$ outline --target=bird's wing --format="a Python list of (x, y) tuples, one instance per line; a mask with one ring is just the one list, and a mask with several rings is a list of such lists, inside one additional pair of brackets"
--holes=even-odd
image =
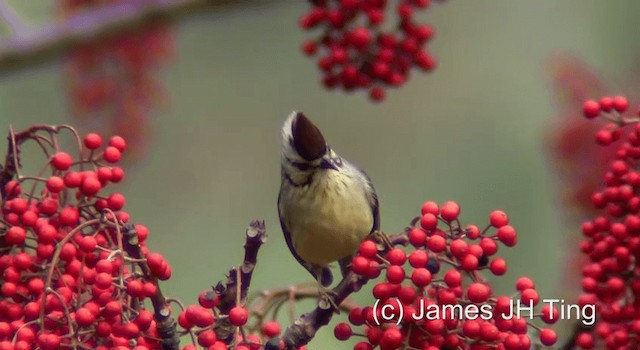
[[(281, 197), (279, 194), (278, 201), (278, 210), (280, 223), (284, 236), (285, 240), (290, 251), (296, 260), (306, 269), (310, 272), (314, 279), (319, 280), (322, 285), (326, 287), (330, 285), (333, 281), (333, 276), (331, 270), (327, 267), (319, 267), (308, 263), (301, 258), (297, 253), (293, 245), (290, 233), (283, 219), (281, 203)], [(318, 273), (321, 273), (321, 277), (322, 278), (318, 279)]]

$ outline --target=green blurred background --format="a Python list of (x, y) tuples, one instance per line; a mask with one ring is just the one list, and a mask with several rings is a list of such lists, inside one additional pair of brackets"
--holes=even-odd
[[(406, 86), (390, 92), (383, 104), (370, 104), (365, 92), (352, 95), (326, 91), (320, 84), (315, 62), (301, 55), (299, 46), (308, 35), (297, 28), (297, 19), (309, 6), (303, 1), (240, 1), (214, 11), (189, 16), (174, 25), (177, 53), (176, 61), (163, 70), (163, 79), (171, 97), (170, 107), (152, 116), (152, 135), (146, 156), (126, 166), (127, 179), (118, 189), (127, 196), (127, 208), (134, 220), (150, 227), (149, 248), (163, 253), (173, 267), (173, 278), (162, 285), (167, 294), (192, 304), (200, 291), (224, 278), (230, 266), (240, 263), (245, 226), (254, 218), (265, 219), (270, 240), (261, 250), (251, 290), (283, 286), (310, 280), (309, 274), (289, 255), (278, 223), (276, 201), (280, 178), (279, 151), (281, 122), (293, 110), (302, 110), (322, 129), (328, 142), (341, 154), (362, 166), (374, 181), (381, 202), (382, 228), (387, 232), (398, 232), (415, 216), (424, 200), (457, 200), (462, 206), (462, 222), (484, 225), (490, 212), (498, 207), (506, 211), (520, 234), (517, 247), (499, 252), (510, 262), (507, 276), (491, 280), (500, 292), (512, 293), (514, 280), (523, 274), (534, 278), (543, 297), (565, 297), (570, 286), (563, 282), (564, 257), (578, 248), (567, 243), (567, 234), (578, 229), (569, 224), (558, 192), (561, 188), (546, 156), (545, 130), (557, 114), (547, 63), (552, 53), (567, 52), (577, 54), (616, 84), (638, 56), (637, 23), (640, 1), (553, 0), (523, 1), (504, 0), (454, 1), (433, 5), (423, 18), (435, 26), (436, 36), (429, 47), (440, 64), (432, 74), (414, 73)], [(0, 130), (20, 129), (34, 123), (74, 123), (67, 109), (60, 64), (56, 60), (0, 75)], [(51, 3), (32, 0), (12, 3), (39, 19), (48, 18)], [(327, 327), (311, 345), (311, 350), (338, 345)], [(356, 299), (369, 304), (371, 297), (365, 292)]]

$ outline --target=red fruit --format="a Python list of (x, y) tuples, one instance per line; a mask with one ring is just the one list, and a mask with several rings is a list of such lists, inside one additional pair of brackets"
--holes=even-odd
[(88, 196), (92, 196), (98, 193), (101, 189), (102, 185), (97, 177), (98, 176), (87, 176), (82, 182), (81, 190), (84, 195)]
[(26, 233), (25, 229), (19, 226), (13, 226), (6, 232), (5, 239), (6, 243), (10, 245), (18, 245), (23, 244), (26, 238)]
[(445, 202), (442, 206), (440, 215), (444, 220), (449, 222), (453, 221), (457, 219), (460, 213), (460, 207), (456, 202), (450, 201), (449, 202)]
[(233, 307), (229, 313), (229, 320), (233, 325), (238, 326), (242, 326), (247, 322), (248, 318), (248, 313), (246, 309), (242, 307), (239, 306)]
[(394, 265), (387, 267), (387, 279), (390, 283), (394, 284), (398, 284), (402, 283), (405, 277), (405, 271), (402, 267)]
[(427, 213), (422, 216), (420, 220), (420, 224), (422, 228), (428, 231), (432, 230), (436, 228), (438, 223), (438, 219), (436, 215), (429, 213)]
[(200, 333), (199, 334), (197, 338), (198, 344), (206, 348), (213, 345), (217, 341), (217, 337), (215, 333), (211, 330), (207, 330)]
[(377, 248), (376, 244), (372, 241), (368, 240), (364, 240), (360, 245), (359, 250), (359, 254), (364, 257), (369, 259), (375, 257), (377, 253)]
[(461, 273), (457, 270), (453, 269), (446, 271), (444, 278), (445, 283), (450, 287), (456, 287), (460, 286), (462, 281), (462, 277)]
[(526, 305), (530, 305), (531, 304), (535, 306), (538, 302), (539, 300), (539, 296), (536, 290), (534, 289), (526, 289), (522, 291), (520, 300)]
[(475, 303), (482, 303), (486, 301), (490, 295), (491, 291), (489, 287), (485, 284), (476, 282), (470, 285), (467, 290), (467, 296), (469, 300)]
[(68, 153), (64, 152), (57, 152), (51, 159), (51, 164), (58, 170), (63, 170), (61, 171), (67, 170), (71, 167), (73, 163), (73, 159), (72, 158)]
[(100, 147), (102, 143), (102, 139), (101, 136), (95, 133), (90, 133), (84, 137), (84, 144), (87, 148), (92, 149), (96, 149)]
[(419, 228), (414, 228), (408, 233), (410, 243), (415, 247), (417, 248), (425, 245), (426, 239), (427, 236), (425, 231)]
[(76, 321), (80, 327), (87, 327), (91, 325), (92, 325), (95, 320), (95, 316), (89, 309), (82, 307), (76, 311)]
[(370, 43), (372, 38), (371, 33), (368, 29), (363, 27), (359, 27), (353, 31), (350, 35), (350, 43), (357, 49), (361, 50), (367, 47)]
[(546, 328), (547, 329), (542, 329), (540, 333), (540, 340), (542, 344), (546, 346), (550, 346), (555, 344), (557, 340), (557, 334), (552, 329)]
[(344, 322), (340, 322), (334, 329), (334, 333), (335, 337), (339, 340), (344, 341), (350, 338), (353, 333), (351, 328), (350, 325)]
[(369, 269), (369, 261), (368, 259), (361, 256), (357, 256), (352, 259), (352, 268), (353, 272), (359, 275), (366, 275)]
[(428, 285), (431, 281), (431, 277), (432, 278), (431, 274), (428, 269), (422, 268), (416, 268), (413, 272), (411, 276), (411, 279), (412, 283), (418, 287), (424, 287)]
[(535, 284), (534, 283), (530, 278), (526, 277), (520, 277), (516, 282), (516, 289), (520, 291), (524, 291), (526, 289), (531, 289), (535, 288)]
[(97, 241), (95, 237), (93, 236), (84, 236), (77, 242), (80, 249), (81, 250), (86, 253), (91, 253), (96, 249), (97, 245)]
[(497, 231), (497, 236), (500, 241), (504, 244), (509, 247), (515, 246), (517, 242), (517, 238), (516, 231), (513, 227), (509, 225), (507, 225), (500, 227)]
[(60, 213), (59, 218), (60, 224), (63, 226), (74, 226), (78, 223), (79, 219), (79, 214), (78, 209), (74, 207), (68, 206), (63, 209)]
[(47, 181), (46, 186), (49, 191), (53, 193), (57, 193), (61, 191), (64, 187), (64, 180), (61, 178), (57, 176), (51, 176)]
[(496, 258), (491, 261), (489, 266), (490, 270), (494, 275), (499, 276), (503, 275), (506, 273), (507, 269), (507, 265), (505, 260), (501, 258)]
[(629, 107), (629, 103), (626, 97), (622, 96), (616, 96), (612, 98), (612, 106), (617, 112), (621, 113), (625, 112), (628, 108)]
[(121, 151), (115, 147), (111, 146), (105, 148), (103, 155), (103, 156), (105, 160), (106, 161), (110, 163), (117, 163), (121, 158)]
[(386, 258), (389, 262), (391, 264), (400, 266), (404, 264), (407, 258), (406, 259), (406, 254), (403, 249), (397, 248), (393, 248), (387, 253)]
[(425, 267), (429, 259), (429, 257), (427, 253), (423, 250), (416, 250), (411, 252), (408, 259), (411, 266), (415, 268), (420, 268)]
[(125, 151), (127, 145), (125, 139), (117, 135), (110, 138), (109, 145), (117, 149), (118, 151), (123, 152)]
[(380, 87), (375, 87), (370, 90), (369, 97), (370, 97), (372, 101), (377, 102), (384, 100), (385, 96), (385, 91)]
[(597, 117), (600, 113), (600, 104), (597, 102), (593, 100), (589, 100), (584, 102), (583, 107), (583, 113), (585, 117), (591, 119)]
[(445, 251), (446, 249), (446, 240), (443, 236), (436, 235), (429, 237), (427, 244), (427, 248), (431, 251), (435, 253), (439, 253)]
[(74, 171), (70, 171), (64, 174), (64, 183), (66, 187), (72, 188), (79, 187), (82, 182), (82, 175), (78, 172)]
[(212, 290), (206, 291), (201, 292), (198, 297), (198, 301), (200, 305), (201, 306), (205, 308), (213, 308), (218, 304), (219, 300), (219, 295), (213, 291)]
[(279, 335), (281, 331), (279, 323), (275, 321), (268, 321), (262, 325), (261, 330), (262, 334), (268, 338), (272, 338), (277, 336)]
[(401, 345), (404, 338), (400, 330), (396, 328), (389, 328), (384, 331), (381, 339), (379, 344), (381, 349), (396, 349)]
[(122, 194), (118, 193), (113, 193), (108, 197), (107, 202), (110, 209), (114, 211), (118, 211), (124, 207), (126, 201), (124, 196)]
[(503, 211), (497, 210), (491, 213), (489, 217), (491, 225), (497, 228), (499, 228), (508, 224), (509, 223), (509, 219), (507, 215)]
[(117, 166), (115, 166), (111, 168), (111, 182), (117, 183), (121, 181), (124, 177), (124, 170), (121, 168)]
[(427, 201), (422, 205), (421, 210), (422, 215), (424, 215), (428, 213), (435, 215), (439, 215), (440, 211), (439, 207), (437, 203), (432, 201)]

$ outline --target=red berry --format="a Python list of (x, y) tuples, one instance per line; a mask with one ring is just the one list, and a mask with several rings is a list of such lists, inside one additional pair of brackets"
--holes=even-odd
[(233, 307), (229, 313), (229, 320), (233, 325), (238, 326), (242, 326), (247, 322), (248, 318), (248, 313), (246, 309), (242, 307), (239, 306)]
[(500, 227), (497, 231), (497, 236), (500, 241), (504, 244), (509, 247), (511, 247), (515, 246), (517, 242), (517, 238), (516, 231), (513, 227), (509, 225), (507, 225)]
[(394, 284), (398, 284), (402, 283), (405, 277), (405, 271), (402, 267), (394, 265), (387, 267), (387, 279), (389, 282)]
[(82, 182), (81, 190), (84, 195), (88, 196), (92, 196), (98, 193), (101, 189), (102, 185), (96, 176), (87, 176)]
[(418, 268), (413, 271), (411, 278), (412, 283), (418, 287), (424, 287), (428, 285), (431, 281), (432, 276), (428, 269), (423, 268)]
[(61, 170), (63, 171), (68, 169), (72, 166), (73, 162), (72, 158), (68, 153), (64, 152), (57, 152), (51, 159), (51, 163), (57, 170)]
[(121, 152), (124, 152), (126, 148), (126, 141), (121, 137), (116, 135), (116, 136), (111, 137), (110, 141), (109, 142), (109, 146), (115, 147), (115, 148)]
[(102, 139), (100, 135), (95, 133), (90, 133), (84, 137), (84, 144), (87, 148), (92, 149), (96, 149), (100, 147), (102, 143)]
[(585, 117), (591, 119), (597, 117), (600, 113), (600, 104), (597, 102), (593, 100), (589, 100), (584, 102), (583, 107), (583, 113)]
[(117, 163), (121, 158), (121, 151), (117, 148), (112, 146), (108, 146), (110, 147), (105, 148), (103, 155), (104, 158), (107, 162), (112, 163)]
[(462, 277), (461, 273), (457, 270), (453, 269), (446, 271), (444, 278), (445, 283), (450, 287), (454, 288), (460, 286), (462, 282)]
[(110, 209), (114, 211), (118, 211), (124, 207), (126, 201), (124, 196), (122, 194), (118, 193), (113, 193), (108, 197), (107, 202)]
[(217, 293), (216, 293), (211, 290), (206, 290), (202, 292), (201, 292), (198, 297), (198, 301), (200, 305), (201, 306), (205, 308), (213, 308), (217, 305), (219, 301), (219, 297)]
[(442, 205), (441, 212), (441, 216), (444, 220), (449, 222), (453, 221), (457, 219), (460, 213), (460, 209), (459, 205), (455, 202), (451, 201), (447, 202), (446, 202)]
[(424, 215), (428, 213), (435, 215), (439, 215), (440, 211), (439, 207), (437, 203), (432, 201), (427, 201), (422, 205), (421, 210), (422, 215)]
[(507, 265), (505, 260), (501, 258), (495, 258), (490, 262), (489, 267), (490, 271), (496, 276), (500, 276), (505, 274), (507, 270)]
[(542, 344), (546, 346), (550, 346), (555, 344), (557, 340), (557, 334), (552, 329), (546, 328), (547, 329), (542, 329), (540, 333), (540, 340)]
[(424, 246), (427, 236), (425, 231), (419, 228), (413, 228), (409, 233), (409, 240), (412, 245), (417, 248), (418, 247)]
[(57, 176), (51, 176), (47, 181), (46, 186), (49, 191), (53, 193), (57, 193), (61, 191), (64, 187), (64, 183), (63, 179)]
[(516, 289), (520, 291), (524, 291), (526, 289), (531, 289), (535, 288), (535, 284), (534, 283), (530, 278), (526, 277), (520, 277), (516, 282)]
[(436, 228), (438, 223), (438, 219), (434, 214), (428, 213), (422, 216), (420, 220), (420, 224), (422, 228), (428, 231), (432, 230)]
[(348, 323), (342, 322), (341, 321), (334, 329), (334, 334), (336, 338), (337, 339), (343, 341), (349, 339), (353, 333), (351, 328)]
[(372, 101), (377, 102), (384, 100), (385, 96), (385, 91), (380, 87), (376, 87), (378, 86), (371, 88), (369, 95)]
[(490, 222), (493, 227), (499, 228), (508, 224), (509, 223), (509, 219), (507, 215), (503, 211), (497, 210), (491, 213), (489, 219), (490, 217)]
[(6, 232), (5, 239), (6, 243), (10, 245), (18, 245), (23, 244), (26, 238), (26, 233), (25, 229), (19, 226), (13, 226)]
[(467, 290), (467, 296), (469, 300), (475, 303), (481, 303), (485, 302), (490, 295), (491, 291), (489, 287), (485, 284), (476, 282), (470, 285)]
[(364, 240), (360, 245), (359, 250), (359, 254), (364, 257), (367, 258), (372, 258), (376, 256), (377, 252), (377, 247), (375, 243), (373, 241), (369, 240)]
[(400, 266), (404, 264), (407, 258), (406, 259), (406, 254), (402, 249), (398, 248), (393, 248), (387, 253), (386, 258), (389, 262), (391, 264)]
[(415, 250), (410, 253), (408, 258), (409, 262), (410, 265), (415, 268), (420, 268), (425, 267), (429, 259), (429, 257), (427, 253), (423, 250)]
[(446, 247), (446, 240), (443, 236), (436, 235), (429, 237), (427, 244), (427, 248), (431, 251), (435, 253), (439, 253), (445, 251)]
[(626, 97), (622, 96), (614, 96), (612, 100), (612, 106), (617, 112), (621, 113), (625, 112), (628, 108), (629, 107), (629, 103)]
[(279, 323), (275, 321), (268, 321), (262, 325), (261, 330), (262, 334), (266, 336), (267, 338), (271, 338), (275, 337), (279, 335), (281, 331)]
[(82, 182), (82, 175), (78, 172), (72, 171), (68, 171), (64, 176), (64, 183), (67, 187), (72, 188), (79, 187)]

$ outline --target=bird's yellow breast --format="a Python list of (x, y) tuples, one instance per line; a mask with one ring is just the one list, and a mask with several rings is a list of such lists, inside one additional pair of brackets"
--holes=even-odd
[(357, 183), (350, 178), (335, 171), (325, 171), (317, 174), (311, 184), (288, 193), (281, 208), (285, 218), (285, 223), (291, 236), (292, 243), (297, 253), (303, 260), (318, 266), (324, 266), (354, 253), (364, 238), (370, 233), (373, 226), (373, 212), (362, 185)]

